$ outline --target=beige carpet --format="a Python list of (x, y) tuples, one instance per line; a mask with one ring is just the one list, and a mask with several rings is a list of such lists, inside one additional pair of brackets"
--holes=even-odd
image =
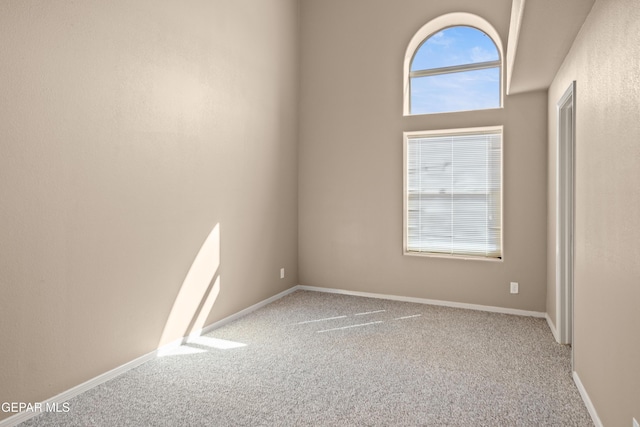
[(593, 425), (570, 375), (570, 349), (555, 342), (544, 320), (540, 319), (333, 294), (298, 291), (277, 301), (168, 354), (138, 367), (69, 401), (69, 413), (47, 413), (30, 420), (22, 425), (63, 426), (272, 426), (581, 426)]

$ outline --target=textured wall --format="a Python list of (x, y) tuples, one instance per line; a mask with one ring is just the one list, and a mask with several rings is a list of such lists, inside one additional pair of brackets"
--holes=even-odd
[[(474, 13), (468, 2), (440, 2), (368, 0), (303, 0), (301, 4), (302, 52), (301, 119), (299, 177), (299, 264), (300, 284), (540, 311), (545, 311), (546, 277), (546, 93), (539, 92), (507, 97), (503, 109), (472, 112), (402, 117), (402, 72), (405, 50), (414, 33), (427, 22), (444, 13), (462, 10)], [(407, 131), (502, 125), (504, 130), (504, 263), (402, 256), (402, 167), (402, 132)], [(511, 1), (493, 1), (491, 17), (483, 15), (506, 41)], [(520, 282), (520, 295), (509, 295), (509, 281)]]
[[(7, 0), (0, 2), (0, 287), (0, 402), (43, 400), (157, 348), (158, 346), (297, 284), (297, 157), (298, 6), (296, 0), (250, 1), (49, 1)], [(279, 267), (286, 267), (287, 278), (280, 280)]]
[(605, 426), (628, 426), (633, 416), (640, 421), (640, 311), (638, 307), (640, 295), (640, 149), (640, 10), (636, 0), (597, 0), (564, 63), (549, 90), (549, 267), (548, 311), (555, 316), (555, 277), (553, 273), (554, 235), (556, 144), (556, 103), (573, 80), (577, 81), (576, 96), (575, 290), (574, 345), (575, 368)]

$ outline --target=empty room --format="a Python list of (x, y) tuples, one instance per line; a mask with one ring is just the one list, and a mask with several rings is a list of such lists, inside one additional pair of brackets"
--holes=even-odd
[(640, 19), (638, 0), (0, 0), (0, 426), (234, 425), (571, 426), (640, 427)]

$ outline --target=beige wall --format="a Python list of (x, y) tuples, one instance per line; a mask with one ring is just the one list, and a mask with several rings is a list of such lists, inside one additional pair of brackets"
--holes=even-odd
[[(153, 350), (191, 330), (218, 320), (297, 284), (297, 168), (298, 6), (296, 0), (249, 1), (45, 1), (5, 0), (0, 3), (0, 290), (0, 401), (40, 401)], [(201, 261), (184, 281), (203, 243), (213, 229)], [(286, 280), (279, 279), (280, 267), (286, 267)]]
[(577, 81), (576, 104), (575, 298), (574, 343), (575, 368), (605, 426), (630, 426), (632, 417), (640, 420), (640, 277), (640, 125), (640, 11), (636, 0), (598, 0), (592, 10), (549, 91), (549, 263), (548, 312), (555, 314), (555, 282), (553, 274), (555, 192), (556, 142), (556, 103), (573, 80)]
[[(302, 52), (301, 120), (299, 164), (299, 262), (300, 284), (540, 311), (545, 311), (546, 277), (546, 128), (546, 92), (539, 92), (507, 97), (502, 110), (402, 117), (402, 68), (405, 50), (411, 38), (422, 25), (445, 12), (464, 10), (461, 1), (441, 2), (369, 0), (303, 0), (301, 4)], [(469, 261), (402, 256), (402, 132), (407, 131), (498, 125), (504, 126), (504, 262)], [(485, 17), (505, 40), (508, 29), (495, 23), (509, 23), (510, 1), (494, 1), (494, 15)], [(519, 281), (521, 290), (519, 295), (509, 294), (509, 281)]]

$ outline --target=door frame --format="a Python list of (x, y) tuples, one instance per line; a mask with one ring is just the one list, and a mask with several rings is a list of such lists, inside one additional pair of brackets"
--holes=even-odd
[(557, 153), (556, 176), (556, 323), (558, 334), (558, 341), (563, 344), (572, 344), (574, 337), (573, 331), (574, 287), (574, 232), (575, 210), (575, 145), (576, 115), (575, 100), (576, 84), (574, 80), (557, 103)]

